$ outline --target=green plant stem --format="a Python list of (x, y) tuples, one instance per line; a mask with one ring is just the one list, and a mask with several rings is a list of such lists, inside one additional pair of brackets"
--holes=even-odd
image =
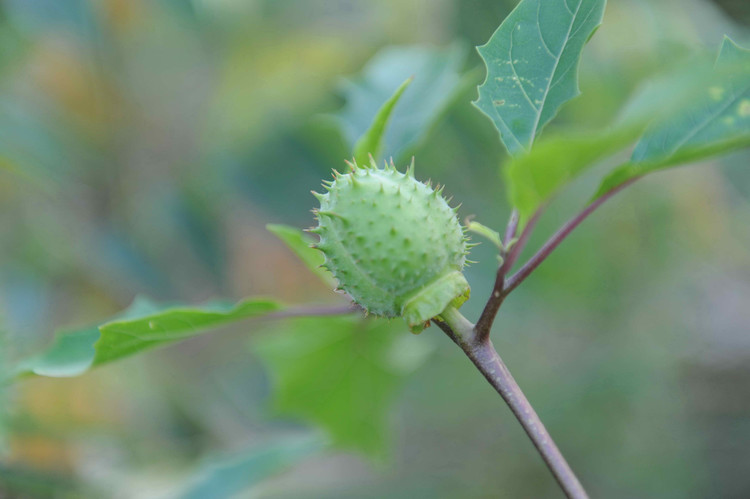
[(441, 315), (443, 321), (436, 321), (438, 325), (463, 351), (487, 380), (505, 401), (535, 446), (567, 497), (573, 499), (587, 499), (588, 495), (554, 442), (531, 405), (496, 351), (488, 335), (480, 336), (476, 327), (453, 307), (448, 307)]

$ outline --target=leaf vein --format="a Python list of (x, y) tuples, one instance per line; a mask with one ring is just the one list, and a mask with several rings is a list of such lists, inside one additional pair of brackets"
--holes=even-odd
[(576, 61), (573, 61), (573, 63), (569, 64), (563, 71), (562, 73), (559, 73), (555, 79), (555, 81), (549, 88), (550, 91), (556, 86), (563, 81), (564, 77), (570, 70), (576, 66)]
[[(549, 47), (547, 43), (541, 30), (540, 14), (541, 2), (540, 0), (537, 4), (536, 26), (542, 45), (545, 50), (551, 57), (555, 58), (554, 54)], [(562, 1), (565, 2), (565, 0)]]
[[(559, 54), (555, 59), (552, 70), (552, 74), (548, 80), (545, 90), (543, 91), (541, 101), (545, 103), (551, 87), (552, 81), (557, 71), (558, 65), (570, 39), (569, 36), (575, 22), (579, 10), (584, 0), (580, 0), (576, 9), (572, 14), (572, 17), (566, 34), (565, 39)], [(536, 115), (535, 121), (531, 131), (530, 145), (532, 143), (536, 135), (542, 114), (540, 110)], [(544, 104), (542, 104), (542, 108), (544, 108)]]

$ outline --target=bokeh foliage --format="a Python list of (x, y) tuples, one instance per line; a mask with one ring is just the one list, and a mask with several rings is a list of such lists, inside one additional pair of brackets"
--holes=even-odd
[[(200, 302), (216, 296), (274, 295), (289, 303), (342, 303), (263, 227), (270, 222), (310, 226), (311, 190), (349, 155), (353, 134), (341, 134), (330, 117), (347, 112), (341, 80), (359, 81), (358, 73), (400, 53), (403, 58), (380, 69), (394, 84), (382, 86), (359, 125), (364, 128), (385, 98), (431, 53), (446, 53), (444, 77), (454, 91), (439, 94), (440, 121), (425, 135), (386, 154), (417, 155), (418, 175), (438, 181), (487, 225), (498, 226), (508, 213), (502, 172), (509, 165), (491, 124), (470, 105), (480, 76), (478, 55), (460, 48), (483, 43), (515, 2), (412, 1), (342, 2), (195, 0), (13, 0), (2, 3), (0, 80), (0, 300), (13, 358), (21, 359), (47, 345), (58, 326), (94, 324), (124, 308), (140, 293), (162, 301)], [(740, 444), (750, 438), (748, 311), (750, 295), (750, 173), (743, 152), (709, 168), (692, 168), (647, 180), (586, 223), (508, 303), (494, 341), (595, 497), (747, 497), (748, 451)], [(10, 446), (0, 465), (0, 491), (42, 497), (118, 494), (129, 497), (185, 492), (217, 468), (212, 456), (245, 452), (220, 470), (267, 455), (269, 461), (252, 469), (270, 469), (289, 454), (260, 451), (308, 427), (268, 411), (270, 381), (245, 338), (274, 342), (272, 325), (251, 322), (94, 371), (74, 380), (27, 379), (8, 394)], [(552, 497), (558, 492), (508, 412), (447, 340), (431, 329), (415, 339), (437, 347), (435, 355), (407, 380), (396, 405), (385, 417), (395, 429), (391, 463), (373, 467), (339, 453), (318, 454), (254, 489), (264, 497)], [(602, 29), (586, 48), (579, 79), (583, 95), (564, 107), (546, 132), (552, 137), (571, 121), (595, 130), (609, 124), (643, 79), (700, 47), (717, 47), (726, 31), (742, 43), (748, 34), (707, 1), (610, 1)], [(585, 174), (552, 204), (538, 231), (548, 234), (596, 189), (598, 177)], [(474, 250), (469, 278), (477, 298), (489, 292), (495, 259), (488, 244)], [(474, 299), (466, 313), (475, 316), (482, 299)]]

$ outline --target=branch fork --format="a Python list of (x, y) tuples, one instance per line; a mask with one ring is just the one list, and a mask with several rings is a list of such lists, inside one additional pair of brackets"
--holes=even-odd
[[(518, 236), (519, 214), (515, 209), (509, 219), (501, 244), (497, 244), (500, 252), (500, 263), (492, 291), (477, 323), (473, 324), (454, 307), (449, 307), (434, 321), (461, 349), (505, 401), (530, 438), (567, 497), (573, 499), (588, 499), (588, 495), (494, 347), (490, 338), (490, 331), (499, 310), (506, 297), (537, 268), (578, 225), (607, 200), (636, 180), (633, 179), (613, 189), (588, 205), (584, 209), (565, 224), (514, 274), (508, 277), (509, 272), (517, 261), (533, 230), (542, 210), (538, 210), (531, 218)], [(500, 236), (494, 233), (494, 240)]]

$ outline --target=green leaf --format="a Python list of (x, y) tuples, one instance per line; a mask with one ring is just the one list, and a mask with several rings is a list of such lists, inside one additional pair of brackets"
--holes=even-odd
[(275, 302), (264, 299), (250, 299), (234, 304), (223, 302), (212, 302), (199, 307), (174, 306), (165, 308), (158, 307), (148, 302), (141, 304), (137, 301), (131, 306), (132, 312), (126, 310), (125, 317), (111, 321), (99, 326), (101, 336), (95, 345), (96, 353), (94, 360), (94, 365), (112, 361), (149, 348), (187, 338), (209, 329), (225, 324), (263, 315), (281, 309), (280, 305)]
[(105, 322), (99, 326), (75, 331), (59, 332), (50, 346), (45, 352), (20, 362), (14, 371), (17, 376), (33, 374), (54, 377), (68, 377), (82, 374), (92, 367), (119, 359), (144, 350), (190, 337), (220, 325), (266, 314), (280, 309), (277, 303), (263, 299), (248, 299), (234, 305), (223, 302), (213, 302), (195, 308), (179, 305), (159, 305), (142, 298), (137, 298), (132, 305), (117, 318)]
[(408, 334), (406, 326), (400, 321), (390, 322), (383, 320), (354, 317), (297, 319), (254, 340), (254, 347), (260, 359), (268, 368), (274, 388), (274, 407), (281, 413), (299, 417), (322, 426), (331, 436), (334, 445), (361, 451), (373, 457), (383, 457), (387, 449), (388, 417), (389, 407), (406, 375), (423, 362), (431, 348), (423, 338)]
[(412, 76), (401, 84), (395, 92), (383, 105), (377, 113), (370, 127), (360, 139), (355, 143), (353, 152), (354, 158), (359, 164), (368, 164), (370, 160), (370, 155), (374, 158), (379, 158), (383, 145), (384, 134), (390, 117), (396, 104), (406, 89), (413, 80)]
[(604, 179), (595, 197), (600, 196), (630, 179), (673, 166), (693, 162), (737, 149), (750, 146), (750, 50), (741, 48), (726, 37), (721, 48), (710, 84), (704, 85), (699, 94), (690, 103), (666, 118), (652, 124), (638, 143), (629, 162), (617, 168)]
[(563, 187), (581, 174), (601, 161), (623, 149), (634, 141), (643, 130), (642, 126), (627, 124), (601, 132), (557, 135), (538, 142), (530, 152), (513, 158), (504, 169), (510, 202), (518, 210), (520, 226), (524, 226), (531, 216)]
[(636, 147), (631, 158), (634, 163), (651, 163), (655, 165), (668, 165), (703, 157), (726, 144), (746, 144), (750, 136), (750, 50), (742, 49), (729, 39), (725, 37), (717, 61), (717, 73), (728, 67), (738, 70), (729, 74), (721, 74), (722, 78), (709, 87), (694, 103), (664, 122), (657, 123), (648, 130)]
[(390, 121), (381, 141), (383, 158), (391, 157), (397, 162), (402, 162), (424, 138), (437, 119), (462, 89), (463, 80), (460, 71), (465, 59), (465, 50), (458, 44), (445, 49), (432, 49), (421, 47), (392, 47), (382, 50), (372, 58), (356, 78), (344, 82), (343, 93), (346, 103), (345, 107), (334, 116), (335, 120), (352, 151), (359, 139), (366, 133), (382, 105), (393, 95), (393, 90), (408, 78), (413, 77), (413, 81), (404, 91), (391, 113)]
[(230, 456), (215, 457), (202, 463), (187, 487), (176, 496), (182, 499), (201, 499), (205, 498), (222, 499), (236, 497), (241, 493), (247, 492), (267, 479), (281, 472), (313, 454), (325, 448), (326, 441), (317, 435), (305, 435), (300, 438), (286, 439), (255, 447), (247, 451)]
[(301, 230), (290, 226), (278, 224), (267, 224), (266, 228), (284, 242), (300, 259), (305, 265), (309, 269), (331, 288), (335, 288), (337, 284), (331, 273), (321, 266), (325, 260), (323, 253), (310, 246), (315, 243), (314, 239), (306, 234)]
[(503, 142), (511, 155), (517, 155), (529, 150), (536, 137), (564, 103), (578, 95), (578, 65), (583, 47), (602, 21), (606, 0), (522, 0), (504, 21), (486, 44), (477, 48), (487, 68), (487, 78), (479, 88), (479, 98), (473, 103), (491, 119), (500, 133)]

